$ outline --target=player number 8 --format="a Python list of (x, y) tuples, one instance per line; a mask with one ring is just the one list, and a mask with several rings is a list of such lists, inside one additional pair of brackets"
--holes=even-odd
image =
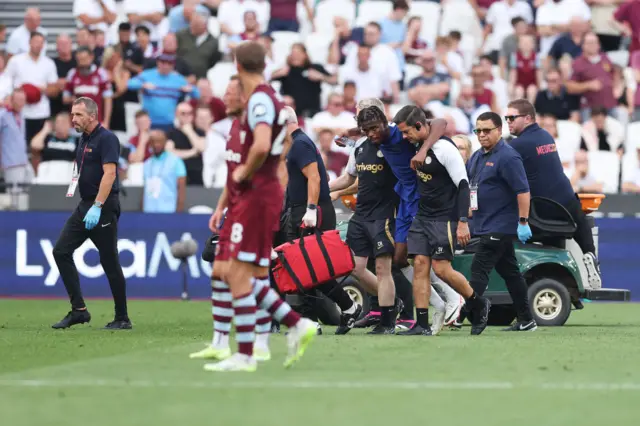
[(230, 239), (232, 243), (237, 244), (241, 242), (243, 237), (243, 225), (239, 223), (234, 223), (232, 226)]

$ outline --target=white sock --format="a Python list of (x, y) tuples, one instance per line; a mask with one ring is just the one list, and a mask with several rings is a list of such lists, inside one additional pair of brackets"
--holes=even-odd
[(403, 274), (408, 281), (412, 284), (413, 284), (414, 269), (413, 266), (409, 265), (401, 269), (402, 274)]
[(214, 331), (214, 334), (211, 346), (216, 349), (224, 349), (229, 348), (229, 335), (216, 331)]
[(442, 280), (431, 270), (430, 278), (431, 278), (432, 287), (436, 289), (436, 290), (443, 300), (447, 303), (457, 303), (460, 299), (460, 295), (452, 288)]
[(255, 346), (268, 351), (269, 349), (269, 334), (271, 333), (258, 333), (260, 334), (256, 334)]
[(432, 285), (431, 292), (429, 303), (433, 308), (440, 311), (444, 311), (445, 309), (445, 303), (437, 292)]

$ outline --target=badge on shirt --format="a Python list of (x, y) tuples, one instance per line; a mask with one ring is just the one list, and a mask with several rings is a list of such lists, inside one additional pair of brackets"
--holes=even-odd
[(470, 188), (470, 207), (472, 211), (477, 211), (478, 209), (478, 196), (477, 192), (478, 190), (478, 186), (476, 185), (471, 185)]

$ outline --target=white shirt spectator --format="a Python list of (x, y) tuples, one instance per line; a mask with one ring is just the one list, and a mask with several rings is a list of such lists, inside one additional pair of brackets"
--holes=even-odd
[[(465, 73), (464, 61), (461, 55), (457, 52), (449, 51), (446, 56), (447, 62), (452, 72), (460, 73), (462, 75), (466, 74)], [(449, 74), (448, 68), (442, 63), (438, 61), (435, 68), (436, 72), (444, 74)]]
[[(73, 15), (76, 19), (77, 26), (82, 27), (84, 26), (78, 18), (80, 15), (85, 14), (90, 17), (97, 18), (104, 16), (103, 11), (99, 0), (74, 0), (73, 9)], [(107, 33), (110, 26), (104, 22), (100, 23), (91, 25), (88, 27), (93, 30), (100, 30)], [(102, 0), (107, 9), (113, 13), (117, 13), (115, 0)], [(144, 2), (148, 0), (140, 0), (140, 2)]]
[[(371, 75), (378, 75), (377, 79), (383, 80), (385, 84), (381, 89), (391, 95), (391, 82), (400, 81), (402, 78), (402, 74), (398, 60), (395, 51), (389, 46), (382, 44), (378, 44), (371, 49), (369, 63), (370, 70), (374, 73)], [(345, 67), (353, 70), (357, 69), (358, 60), (357, 58), (358, 46), (354, 44), (353, 48), (350, 48), (346, 56)]]
[[(557, 3), (552, 0), (548, 0), (537, 9), (536, 20), (536, 26), (558, 26), (567, 25), (573, 17), (578, 17), (586, 21), (590, 21), (591, 17), (591, 11), (588, 5), (582, 0), (563, 0)], [(544, 56), (546, 56), (551, 47), (560, 35), (560, 33), (552, 36), (541, 37), (540, 44), (540, 53)]]
[[(11, 82), (11, 87), (16, 88), (28, 83), (40, 88), (44, 89), (47, 85), (56, 83), (58, 79), (57, 71), (54, 61), (45, 56), (40, 56), (37, 61), (33, 60), (28, 53), (23, 53), (12, 57), (8, 63), (3, 78), (8, 78)], [(41, 99), (37, 104), (25, 105), (23, 111), (26, 119), (48, 119), (51, 115), (49, 99), (43, 92)]]
[(203, 154), (203, 160), (204, 166), (203, 175), (204, 187), (222, 188), (226, 185), (227, 175), (227, 167), (225, 158), (225, 154), (228, 136), (231, 125), (231, 119), (227, 118), (213, 124), (207, 133), (206, 138), (206, 148)]
[(356, 95), (355, 97), (357, 101), (368, 98), (382, 98), (386, 92), (390, 94), (390, 80), (372, 68), (370, 67), (368, 71), (361, 71), (356, 67), (350, 67), (346, 65), (340, 68), (339, 75), (340, 84), (342, 85), (346, 82), (354, 82), (356, 86)]
[(513, 32), (513, 28), (511, 24), (511, 20), (516, 17), (521, 17), (529, 24), (533, 23), (532, 11), (529, 4), (520, 0), (516, 0), (513, 4), (509, 4), (506, 0), (502, 0), (492, 4), (487, 11), (486, 22), (492, 26), (492, 32), (487, 38), (485, 48), (487, 52), (501, 49), (504, 39)]
[(345, 111), (340, 112), (337, 116), (333, 115), (328, 111), (321, 111), (313, 116), (312, 121), (312, 129), (349, 129), (357, 127), (356, 122), (352, 113)]
[(268, 21), (268, 9), (265, 9), (263, 5), (253, 0), (223, 0), (218, 9), (218, 20), (221, 25), (225, 25), (235, 34), (240, 34), (245, 31), (244, 20), (244, 15), (246, 11), (252, 11), (256, 13), (256, 17), (262, 28), (265, 21)]
[[(165, 14), (165, 5), (164, 0), (124, 0), (124, 10), (126, 14), (149, 15), (149, 14), (160, 13)], [(134, 29), (138, 25), (143, 25), (150, 30), (150, 40), (154, 42), (160, 41), (169, 31), (169, 25), (166, 16), (161, 22), (156, 25), (148, 21), (143, 21), (139, 24), (133, 25)]]
[[(30, 48), (30, 42), (31, 32), (26, 28), (25, 24), (23, 24), (13, 30), (8, 38), (6, 45), (6, 52), (12, 55), (15, 55), (29, 52)], [(41, 25), (36, 31), (47, 37), (47, 31)], [(46, 49), (42, 49), (41, 53), (42, 57), (46, 55)]]

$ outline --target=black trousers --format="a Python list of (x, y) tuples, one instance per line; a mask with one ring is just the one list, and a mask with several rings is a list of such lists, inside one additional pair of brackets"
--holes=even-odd
[(488, 286), (490, 272), (495, 268), (498, 273), (504, 280), (516, 310), (519, 321), (530, 321), (532, 317), (529, 305), (527, 285), (519, 269), (513, 244), (513, 236), (493, 234), (494, 235), (482, 235), (477, 252), (474, 255), (471, 267), (471, 277), (470, 284), (477, 295), (483, 295)]
[(577, 197), (569, 205), (565, 206), (576, 222), (577, 228), (574, 238), (577, 243), (584, 253), (592, 253), (595, 255), (596, 253), (592, 230), (586, 215), (583, 211), (579, 199)]
[(99, 250), (100, 261), (109, 282), (115, 306), (115, 318), (127, 318), (126, 285), (117, 250), (117, 226), (120, 213), (120, 205), (117, 195), (108, 199), (103, 206), (99, 222), (92, 230), (86, 230), (83, 220), (94, 201), (85, 200), (81, 201), (65, 224), (53, 250), (53, 255), (71, 302), (72, 308), (77, 309), (85, 307), (80, 285), (79, 275), (73, 259), (73, 252), (89, 238)]
[[(342, 311), (349, 309), (354, 303), (344, 289), (340, 286), (336, 280), (331, 280), (316, 287), (317, 289), (336, 303)], [(306, 212), (306, 204), (294, 204), (290, 206), (290, 215), (286, 238), (290, 241), (294, 239), (300, 238), (302, 219)], [(336, 218), (334, 206), (331, 201), (318, 203), (318, 229), (323, 231), (336, 229)], [(314, 298), (301, 295), (303, 298), (302, 315), (307, 316), (305, 312), (311, 312), (314, 305)]]

